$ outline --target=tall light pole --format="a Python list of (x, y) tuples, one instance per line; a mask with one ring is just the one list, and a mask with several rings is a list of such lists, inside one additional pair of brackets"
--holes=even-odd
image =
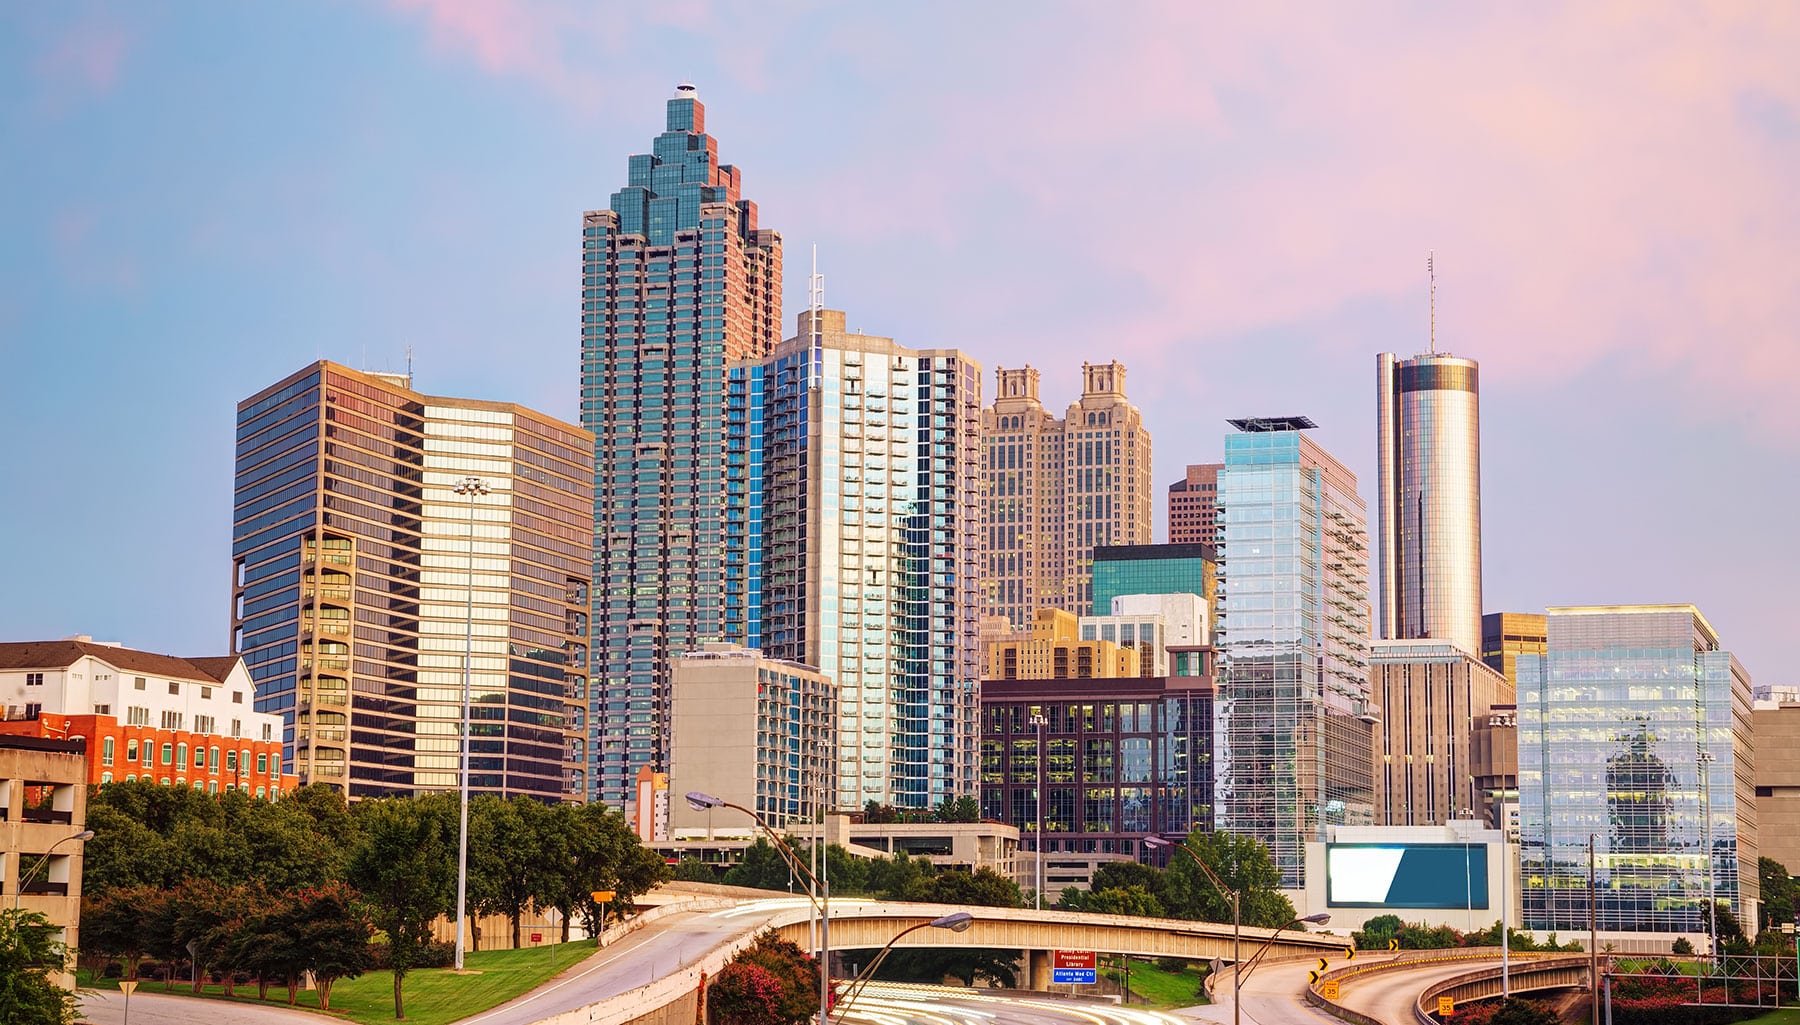
[(1598, 972), (1596, 864), (1596, 846), (1597, 834), (1590, 833), (1588, 840), (1588, 892), (1590, 939), (1589, 943), (1592, 1016), (1593, 1025), (1600, 1025), (1600, 982)]
[(1241, 929), (1241, 894), (1227, 886), (1217, 874), (1190, 848), (1183, 843), (1176, 843), (1159, 836), (1146, 836), (1143, 842), (1152, 849), (1173, 848), (1186, 854), (1200, 869), (1216, 889), (1231, 903), (1233, 918), (1234, 955), (1233, 988), (1233, 1019), (1234, 1025), (1241, 1020), (1241, 1003), (1239, 996), (1242, 976)]
[(861, 993), (897, 942), (902, 938), (916, 931), (927, 928), (947, 929), (958, 933), (966, 931), (972, 925), (973, 917), (969, 912), (955, 912), (936, 919), (911, 926), (892, 937), (871, 961), (869, 965), (847, 986), (843, 1009), (847, 1011), (850, 1005)]
[(1710, 963), (1717, 966), (1716, 893), (1715, 886), (1714, 855), (1711, 836), (1710, 791), (1710, 767), (1714, 757), (1710, 750), (1702, 750), (1698, 755), (1702, 776), (1701, 784), (1703, 805), (1703, 842), (1705, 847), (1708, 921), (1708, 955)]
[(491, 492), (480, 478), (471, 476), (459, 481), (452, 489), (455, 494), (467, 496), (469, 500), (467, 580), (465, 616), (465, 651), (460, 722), (460, 785), (457, 901), (456, 905), (457, 929), (454, 956), (454, 971), (464, 970), (466, 943), (466, 907), (469, 792), (470, 716), (472, 659), (473, 583), (475, 556), (475, 499)]
[(748, 808), (702, 792), (692, 791), (684, 795), (688, 805), (697, 811), (723, 807), (739, 811), (749, 816), (766, 834), (788, 865), (791, 872), (802, 877), (808, 883), (808, 897), (819, 918), (820, 965), (819, 1010), (819, 1025), (829, 1025), (830, 962), (829, 957), (829, 886), (819, 877), (813, 874), (779, 835), (760, 815)]
[(71, 841), (83, 842), (93, 838), (95, 832), (89, 828), (56, 841), (33, 865), (30, 869), (19, 877), (15, 890), (15, 911), (19, 910), (21, 897), (27, 884), (47, 863), (52, 854), (58, 846)]
[(1044, 821), (1045, 731), (1048, 721), (1047, 716), (1041, 712), (1032, 714), (1030, 721), (1036, 729), (1037, 740), (1036, 755), (1037, 766), (1036, 809), (1036, 868), (1035, 909), (1041, 911), (1045, 881), (1043, 826)]

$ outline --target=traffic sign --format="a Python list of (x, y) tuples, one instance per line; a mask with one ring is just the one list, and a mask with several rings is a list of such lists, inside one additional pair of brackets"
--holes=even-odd
[(1438, 996), (1438, 1010), (1437, 1012), (1440, 1017), (1449, 1017), (1454, 1015), (1455, 1011), (1455, 1002), (1453, 998), (1449, 996)]
[(1399, 939), (1395, 938), (1390, 938), (1388, 942), (1388, 948), (1390, 952), (1397, 951), (1400, 949)]
[(1052, 965), (1052, 984), (1093, 985), (1097, 983), (1097, 964), (1095, 952), (1090, 950), (1054, 950)]
[(1316, 984), (1320, 981), (1321, 975), (1321, 971), (1314, 969), (1316, 970), (1309, 970), (1309, 984)]
[(608, 903), (614, 900), (616, 891), (606, 890), (591, 892), (591, 899), (596, 903)]
[(1322, 972), (1328, 968), (1328, 960), (1322, 956), (1319, 959), (1318, 970)]
[(121, 980), (118, 984), (121, 991), (128, 997), (139, 985), (139, 980)]
[(1320, 987), (1320, 996), (1328, 1000), (1335, 1000), (1339, 998), (1340, 994), (1340, 982), (1337, 980), (1326, 980)]
[(540, 932), (533, 932), (531, 935), (531, 943), (541, 943), (543, 939), (543, 934)]
[(1345, 960), (1353, 960), (1356, 953), (1356, 948), (1353, 944), (1345, 947)]

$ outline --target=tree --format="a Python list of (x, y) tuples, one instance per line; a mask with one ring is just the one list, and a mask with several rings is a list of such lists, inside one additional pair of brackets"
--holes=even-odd
[(934, 903), (990, 907), (1017, 908), (1023, 907), (1022, 892), (1015, 881), (984, 866), (972, 872), (958, 871), (943, 871), (936, 874), (919, 889), (918, 900)]
[[(1185, 839), (1185, 845), (1203, 860), (1242, 900), (1242, 923), (1247, 926), (1278, 928), (1288, 925), (1296, 916), (1291, 902), (1279, 892), (1281, 877), (1265, 845), (1254, 838), (1228, 833), (1210, 833), (1196, 830)], [(1165, 875), (1166, 887), (1163, 902), (1174, 917), (1220, 923), (1232, 921), (1231, 899), (1221, 893), (1185, 855), (1172, 861)]]
[(167, 893), (156, 886), (114, 886), (95, 894), (83, 894), (80, 933), (84, 953), (123, 960), (126, 979), (137, 979), (139, 966), (150, 945), (146, 910), (149, 905), (169, 899)]
[(52, 937), (56, 929), (42, 914), (0, 907), (0, 1021), (13, 1025), (69, 1025), (75, 1018), (74, 994), (60, 987), (48, 974), (50, 968), (63, 966), (67, 961), (67, 949)]
[(937, 870), (926, 858), (916, 858), (900, 853), (891, 858), (870, 862), (866, 872), (866, 888), (870, 893), (888, 900), (923, 900), (926, 886)]
[(1674, 955), (1691, 956), (1695, 954), (1695, 948), (1691, 941), (1685, 936), (1680, 936), (1674, 940), (1671, 951)]
[(545, 889), (539, 884), (545, 873), (541, 830), (535, 827), (549, 814), (543, 805), (529, 798), (518, 797), (504, 801), (492, 795), (478, 795), (469, 802), (469, 890), (473, 912), (505, 915), (510, 920), (513, 949), (520, 948), (521, 919), (535, 892)]
[(1782, 923), (1794, 921), (1796, 908), (1800, 906), (1800, 891), (1783, 863), (1767, 857), (1758, 857), (1758, 874), (1762, 897), (1760, 930), (1778, 929)]
[(173, 938), (193, 955), (192, 987), (194, 992), (201, 992), (203, 966), (222, 970), (228, 995), (233, 990), (237, 948), (230, 940), (238, 922), (268, 901), (261, 888), (238, 884), (225, 884), (206, 879), (192, 879), (170, 893), (175, 925)]
[(454, 857), (457, 830), (454, 797), (433, 795), (424, 797), (393, 798), (360, 802), (352, 812), (361, 837), (347, 865), (347, 881), (363, 894), (372, 922), (387, 935), (389, 964), (394, 974), (395, 1018), (404, 1018), (403, 981), (430, 940), (432, 923), (439, 916), (450, 912), (455, 878)]
[[(338, 979), (354, 979), (374, 965), (369, 943), (372, 926), (368, 915), (359, 905), (358, 895), (343, 883), (335, 881), (295, 894), (289, 908), (288, 927), (294, 939), (299, 967), (312, 973), (318, 988), (320, 1010), (329, 1010), (332, 986)], [(294, 1003), (290, 979), (290, 1004)]]
[(674, 869), (674, 879), (682, 881), (714, 883), (718, 881), (718, 877), (713, 868), (695, 856), (688, 855), (681, 858)]
[(1137, 861), (1106, 863), (1094, 871), (1090, 884), (1090, 890), (1123, 889), (1138, 886), (1161, 901), (1166, 893), (1166, 872)]
[(891, 824), (899, 822), (902, 816), (901, 812), (892, 806), (870, 799), (865, 804), (863, 815), (865, 824)]
[(764, 838), (758, 837), (750, 847), (746, 848), (739, 863), (726, 872), (722, 881), (728, 885), (770, 890), (797, 892), (806, 888), (806, 880), (796, 877), (782, 853)]
[(782, 998), (781, 982), (764, 967), (756, 964), (733, 961), (720, 970), (707, 988), (707, 1001), (710, 1020), (717, 1025), (790, 1025), (791, 1019), (782, 1016), (778, 1009)]
[(781, 989), (771, 1008), (783, 1022), (802, 1022), (818, 1010), (819, 979), (817, 962), (794, 943), (781, 939), (775, 931), (767, 930), (757, 936), (749, 947), (740, 952), (733, 961), (757, 966), (768, 972), (778, 983)]
[(1166, 913), (1160, 901), (1140, 884), (1122, 888), (1116, 887), (1091, 891), (1083, 903), (1083, 910), (1093, 913), (1123, 915), (1143, 917), (1164, 917)]
[(1516, 998), (1505, 998), (1498, 1003), (1495, 1011), (1488, 1020), (1488, 1025), (1561, 1025), (1562, 1020), (1559, 1016), (1538, 1003)]
[(933, 809), (933, 817), (936, 821), (946, 823), (973, 823), (981, 821), (981, 815), (979, 803), (974, 797), (966, 795), (958, 798), (945, 797), (943, 801)]
[(1399, 916), (1394, 914), (1383, 914), (1365, 920), (1363, 928), (1352, 933), (1353, 942), (1359, 949), (1378, 950), (1387, 948), (1389, 940), (1398, 938), (1405, 924)]
[(233, 963), (256, 976), (258, 999), (267, 999), (270, 977), (288, 971), (299, 960), (289, 945), (289, 925), (293, 916), (289, 905), (293, 900), (288, 894), (266, 894), (247, 914), (232, 923), (229, 956)]

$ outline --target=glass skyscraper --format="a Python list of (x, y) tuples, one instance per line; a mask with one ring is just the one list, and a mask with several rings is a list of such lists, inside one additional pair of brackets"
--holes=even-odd
[(1481, 653), (1482, 629), (1479, 402), (1478, 367), (1475, 361), (1434, 352), (1400, 360), (1389, 352), (1378, 355), (1378, 503), (1381, 636), (1394, 639), (1424, 638), (1446, 641), (1475, 656)]
[(1315, 425), (1303, 416), (1230, 421), (1240, 433), (1227, 436), (1217, 502), (1223, 526), (1219, 551), (1216, 644), (1221, 658), (1216, 706), (1217, 828), (1254, 837), (1267, 844), (1287, 888), (1305, 886), (1305, 843), (1323, 838), (1324, 826), (1371, 824), (1373, 817), (1371, 725), (1374, 719), (1368, 700), (1368, 606), (1366, 517), (1353, 474), (1301, 432)]
[(1114, 545), (1095, 547), (1093, 554), (1091, 615), (1111, 615), (1113, 599), (1125, 595), (1155, 595), (1185, 593), (1197, 595), (1206, 600), (1210, 615), (1216, 592), (1216, 553), (1212, 543)]
[(1547, 653), (1517, 655), (1523, 924), (1527, 929), (1568, 931), (1588, 927), (1588, 837), (1595, 836), (1599, 929), (1608, 932), (1708, 934), (1708, 896), (1731, 906), (1741, 922), (1754, 923), (1758, 898), (1756, 797), (1752, 760), (1750, 678), (1698, 610), (1690, 604), (1549, 608)]
[[(323, 361), (272, 385), (238, 405), (232, 640), (255, 682), (255, 709), (283, 717), (285, 758), (304, 783), (328, 783), (358, 797), (457, 787), (464, 657), (471, 647), (470, 786), (478, 791), (578, 801), (586, 787), (580, 755), (588, 695), (585, 663), (593, 465), (587, 432), (513, 404), (419, 395), (405, 375), (361, 373)], [(452, 489), (472, 475), (488, 489), (472, 499)]]
[(609, 209), (586, 212), (583, 223), (582, 334), (582, 424), (593, 432), (597, 470), (593, 515), (592, 665), (595, 682), (591, 712), (590, 797), (616, 807), (628, 807), (639, 767), (668, 770), (670, 657), (725, 638), (724, 489), (725, 374), (728, 361), (767, 355), (781, 331), (781, 241), (778, 233), (758, 227), (756, 204), (741, 197), (741, 172), (718, 160), (716, 140), (705, 133), (704, 109), (692, 86), (684, 84), (667, 104), (666, 126), (649, 153), (630, 157), (627, 185), (612, 195)]
[(802, 313), (797, 334), (767, 358), (731, 364), (727, 421), (726, 625), (732, 639), (776, 657), (815, 666), (838, 685), (840, 712), (837, 805), (858, 808), (869, 800), (919, 808), (975, 793), (975, 727), (979, 681), (977, 555), (981, 366), (956, 350), (903, 348), (887, 338), (846, 332), (844, 312)]

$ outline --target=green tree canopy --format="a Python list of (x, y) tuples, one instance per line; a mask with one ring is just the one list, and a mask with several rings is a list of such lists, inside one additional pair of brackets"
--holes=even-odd
[(403, 981), (430, 939), (433, 920), (452, 911), (457, 831), (455, 798), (446, 794), (403, 799), (362, 802), (352, 810), (360, 838), (347, 863), (348, 882), (363, 894), (372, 921), (387, 935), (389, 964), (394, 972), (395, 1018), (404, 1018)]
[[(1183, 843), (1211, 868), (1232, 891), (1242, 895), (1242, 921), (1244, 925), (1278, 929), (1293, 921), (1295, 912), (1290, 900), (1279, 892), (1281, 877), (1265, 845), (1256, 839), (1238, 834), (1195, 831)], [(1177, 854), (1166, 872), (1162, 901), (1174, 917), (1213, 922), (1231, 922), (1232, 904), (1185, 855)]]
[(68, 1025), (75, 1019), (74, 993), (63, 989), (49, 976), (49, 971), (66, 963), (67, 949), (53, 938), (56, 928), (41, 914), (0, 906), (0, 1021), (13, 1025)]

